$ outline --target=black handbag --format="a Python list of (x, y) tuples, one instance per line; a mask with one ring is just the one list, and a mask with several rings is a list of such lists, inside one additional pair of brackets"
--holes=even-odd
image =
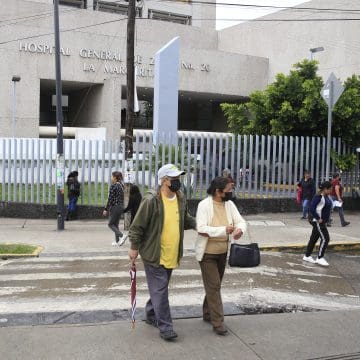
[(232, 243), (230, 249), (230, 253), (228, 262), (230, 267), (254, 267), (260, 265), (260, 251), (257, 243), (244, 244)]

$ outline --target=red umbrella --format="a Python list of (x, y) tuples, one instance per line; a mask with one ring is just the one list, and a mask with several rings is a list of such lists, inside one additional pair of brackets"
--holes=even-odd
[(135, 321), (136, 301), (136, 266), (135, 264), (136, 263), (132, 264), (129, 273), (130, 273), (131, 285), (131, 317), (133, 329), (135, 326)]

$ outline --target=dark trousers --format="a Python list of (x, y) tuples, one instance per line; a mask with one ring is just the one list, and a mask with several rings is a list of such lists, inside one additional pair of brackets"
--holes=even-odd
[(326, 224), (324, 223), (319, 224), (318, 222), (313, 222), (312, 224), (313, 228), (312, 233), (309, 240), (306, 251), (306, 255), (307, 257), (311, 255), (313, 251), (315, 245), (318, 239), (320, 238), (320, 246), (318, 256), (318, 258), (322, 258), (324, 255), (330, 239)]
[(77, 196), (74, 196), (69, 198), (68, 211), (71, 212), (76, 212), (77, 208), (77, 204), (78, 198)]
[(150, 295), (150, 298), (146, 304), (145, 308), (146, 316), (149, 319), (156, 320), (160, 332), (162, 332), (173, 329), (173, 325), (170, 310), (168, 295), (168, 287), (172, 272), (172, 269), (168, 269), (162, 266), (156, 267), (148, 264), (144, 264), (147, 282)]
[(221, 294), (221, 284), (225, 269), (226, 263), (227, 253), (221, 254), (209, 254), (205, 253), (203, 259), (199, 262), (206, 295), (203, 304), (203, 315), (204, 319), (210, 319), (213, 326), (215, 327), (222, 326), (224, 322), (224, 315)]
[(112, 208), (111, 207), (108, 225), (111, 230), (115, 233), (115, 239), (117, 243), (119, 241), (119, 237), (122, 237), (123, 234), (122, 233), (119, 229), (119, 224), (121, 215), (123, 211), (122, 207), (121, 205), (117, 205)]

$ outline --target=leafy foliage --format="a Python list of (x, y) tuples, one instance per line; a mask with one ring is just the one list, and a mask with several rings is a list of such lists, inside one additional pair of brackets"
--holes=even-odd
[[(324, 84), (322, 78), (317, 75), (317, 61), (304, 60), (294, 65), (294, 69), (287, 75), (280, 73), (276, 75), (275, 82), (271, 84), (263, 91), (256, 91), (251, 94), (248, 102), (237, 104), (220, 104), (227, 118), (230, 130), (236, 134), (251, 134), (301, 136), (326, 136), (328, 107), (321, 96), (321, 89)], [(334, 108), (333, 135), (341, 138), (351, 145), (358, 146), (360, 142), (360, 77), (354, 75), (345, 81), (345, 90)], [(347, 124), (345, 128), (343, 123)]]
[(356, 147), (360, 146), (360, 76), (353, 75), (347, 79), (344, 84), (345, 91), (341, 96), (335, 106), (334, 110), (333, 133), (338, 135), (348, 144)]
[(357, 158), (356, 154), (351, 154), (353, 153), (341, 155), (337, 154), (332, 148), (331, 153), (331, 157), (334, 161), (337, 169), (341, 171), (350, 171), (355, 167), (357, 162)]

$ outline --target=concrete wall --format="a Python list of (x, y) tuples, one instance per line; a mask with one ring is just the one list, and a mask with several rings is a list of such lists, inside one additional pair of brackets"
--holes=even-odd
[[(358, 41), (360, 28), (359, 21), (340, 21), (287, 22), (258, 22), (250, 21), (219, 31), (219, 50), (230, 51), (269, 58), (269, 82), (273, 81), (275, 75), (279, 72), (288, 73), (294, 63), (310, 57), (310, 48), (323, 46), (325, 51), (314, 54), (314, 58), (319, 61), (319, 73), (326, 80), (332, 71), (344, 81), (350, 75), (360, 73), (360, 49)], [(333, 18), (341, 19), (358, 17), (353, 13), (335, 12), (303, 11), (285, 10), (278, 13), (266, 16), (265, 19), (324, 19)], [(298, 6), (314, 8), (348, 9), (359, 9), (359, 0), (327, 0), (314, 0)]]
[[(114, 129), (118, 129), (119, 85), (112, 84), (113, 78), (121, 84), (126, 84), (126, 19), (114, 14), (66, 7), (61, 9), (60, 23), (61, 33), (60, 43), (65, 53), (61, 56), (62, 80), (75, 87), (79, 82), (90, 85), (102, 86), (102, 90), (89, 93), (88, 98), (93, 102), (81, 111), (80, 125), (92, 126), (96, 123), (106, 127), (109, 139), (118, 136)], [(136, 61), (140, 74), (137, 80), (137, 87), (153, 88), (153, 58), (155, 53), (170, 40), (176, 36), (180, 36), (181, 45), (180, 56), (180, 75), (179, 90), (197, 93), (218, 94), (233, 96), (246, 96), (252, 91), (267, 85), (268, 59), (255, 57), (217, 50), (217, 32), (214, 30), (159, 21), (144, 20), (137, 21), (136, 42)], [(0, 80), (3, 96), (0, 97), (0, 136), (9, 136), (9, 125), (11, 117), (11, 79), (13, 75), (21, 75), (21, 81), (17, 84), (18, 91), (17, 112), (20, 124), (16, 136), (38, 137), (39, 113), (39, 87), (40, 79), (55, 80), (55, 63), (54, 54), (49, 52), (54, 43), (53, 32), (52, 6), (51, 1), (45, 3), (22, 0), (0, 0), (0, 20), (16, 18), (38, 14), (36, 17), (29, 17), (8, 25), (4, 25), (0, 34)], [(96, 59), (91, 55), (92, 51), (108, 51), (117, 56), (117, 60)]]

